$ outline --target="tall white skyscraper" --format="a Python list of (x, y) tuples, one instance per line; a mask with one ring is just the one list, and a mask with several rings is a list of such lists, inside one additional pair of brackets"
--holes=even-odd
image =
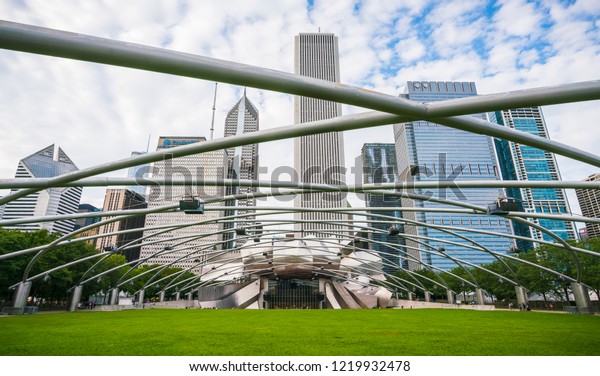
[[(582, 214), (587, 217), (594, 218), (600, 218), (600, 190), (586, 189), (576, 189), (576, 194), (578, 199)], [(596, 223), (586, 223), (587, 233), (588, 237), (600, 237), (600, 224)], [(596, 173), (589, 176), (585, 181), (596, 182), (600, 182), (600, 173)]]
[[(37, 216), (46, 216), (77, 213), (82, 191), (82, 187), (71, 187), (69, 188), (51, 188), (28, 195), (6, 204), (2, 218), (4, 220)], [(51, 178), (78, 170), (77, 167), (61, 148), (56, 148), (53, 144), (19, 161), (15, 178)], [(31, 230), (46, 229), (52, 232), (60, 232), (65, 234), (73, 231), (74, 223), (73, 219), (55, 222), (47, 222), (9, 226), (4, 227), (24, 231)]]
[[(258, 144), (251, 144), (227, 149), (227, 178), (234, 179), (249, 179), (254, 180), (258, 179)], [(246, 89), (243, 96), (228, 113), (225, 120), (225, 124), (224, 137), (228, 137), (258, 131), (259, 129), (259, 114), (256, 108), (246, 96)], [(256, 206), (256, 198), (250, 198), (227, 202), (233, 209), (226, 211), (225, 216), (237, 214), (241, 215), (246, 214), (253, 213), (255, 210), (243, 210), (243, 207)], [(226, 187), (226, 194), (248, 194), (256, 191), (256, 188), (246, 187)], [(234, 238), (235, 233), (229, 232), (224, 235), (224, 240), (230, 240)], [(225, 229), (230, 229), (234, 227), (234, 222), (229, 222), (225, 224)], [(244, 241), (237, 240), (235, 246), (241, 246)], [(228, 246), (231, 248), (235, 245), (231, 242)], [(243, 218), (251, 221), (254, 217)]]
[[(295, 139), (295, 155), (294, 164), (300, 182), (309, 183), (337, 184), (345, 183), (343, 134), (337, 132), (299, 137)], [(337, 37), (333, 34), (325, 33), (303, 33), (295, 37), (295, 73), (304, 76), (335, 82), (340, 82), (340, 75), (338, 45)], [(341, 104), (334, 102), (306, 97), (296, 96), (294, 106), (294, 116), (296, 124), (333, 118), (341, 115)], [(295, 218), (301, 220), (307, 220), (312, 222), (296, 225), (297, 229), (309, 232), (317, 230), (316, 235), (325, 237), (329, 236), (327, 232), (339, 233), (343, 227), (322, 223), (324, 221), (336, 221), (341, 222), (348, 217), (341, 214), (318, 212), (310, 213), (296, 213)], [(344, 195), (340, 193), (313, 193), (296, 196), (295, 206), (301, 208), (344, 208), (348, 206)]]
[[(221, 223), (214, 222), (205, 224), (184, 227), (171, 231), (161, 233), (162, 229), (148, 229), (144, 230), (144, 236), (155, 235), (145, 240), (141, 247), (140, 258), (144, 258), (155, 255), (148, 263), (153, 264), (168, 264), (175, 262), (172, 266), (186, 268), (197, 265), (199, 261), (205, 260), (206, 252), (213, 250), (208, 244), (220, 242), (221, 236), (218, 232), (223, 228)], [(197, 178), (214, 179), (224, 179), (225, 166), (225, 152), (220, 150), (160, 161), (155, 163), (153, 169), (153, 177), (179, 178), (183, 177), (191, 182)], [(222, 197), (224, 193), (223, 187), (195, 185), (189, 184), (185, 186), (151, 186), (148, 204), (149, 209), (155, 208), (166, 205), (177, 204), (183, 199), (191, 197), (202, 199), (218, 197)], [(145, 228), (156, 226), (171, 225), (176, 226), (198, 221), (217, 220), (223, 213), (218, 211), (206, 211), (202, 214), (186, 214), (182, 211), (172, 212), (155, 213), (146, 215)], [(159, 138), (157, 150), (166, 149), (182, 145), (206, 141), (205, 137), (172, 137), (164, 136)], [(192, 256), (182, 261), (176, 261), (187, 255)], [(221, 206), (220, 202), (212, 206)]]

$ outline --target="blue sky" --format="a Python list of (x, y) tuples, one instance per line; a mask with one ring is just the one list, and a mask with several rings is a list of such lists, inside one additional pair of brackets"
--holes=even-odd
[[(292, 72), (294, 36), (301, 32), (333, 32), (339, 37), (341, 74), (342, 82), (396, 95), (402, 92), (408, 80), (448, 80), (475, 81), (480, 94), (600, 79), (600, 2), (595, 0), (529, 2), (522, 0), (487, 1), (479, 0), (449, 1), (320, 1), (288, 0), (265, 3), (257, 0), (216, 2), (212, 1), (109, 0), (103, 1), (9, 1), (0, 2), (1, 19), (170, 49)], [(53, 143), (58, 143), (81, 168), (128, 156), (132, 150), (144, 150), (150, 133), (152, 150), (159, 135), (209, 135), (214, 83), (210, 82), (0, 50), (0, 125), (3, 131), (0, 140), (0, 177), (12, 178), (19, 159)], [(543, 107), (550, 135), (554, 139), (597, 154), (600, 143), (600, 106), (595, 102)], [(288, 95), (248, 88), (248, 96), (260, 111), (260, 125), (262, 129), (293, 124), (293, 98)], [(346, 164), (349, 168), (365, 142), (394, 142), (391, 126), (345, 133)], [(276, 167), (273, 163), (293, 165), (291, 140), (261, 145), (261, 164), (271, 171)], [(225, 114), (238, 100), (243, 88), (222, 84), (219, 88), (214, 135), (222, 137)], [(581, 180), (598, 169), (559, 157), (563, 180)], [(103, 191), (85, 189), (84, 200), (101, 206)], [(365, 111), (344, 105), (344, 114)], [(570, 195), (575, 210), (577, 201)]]

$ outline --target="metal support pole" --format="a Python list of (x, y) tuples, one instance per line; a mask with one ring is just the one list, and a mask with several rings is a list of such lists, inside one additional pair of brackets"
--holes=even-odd
[(112, 288), (110, 295), (110, 299), (109, 303), (110, 305), (114, 305), (118, 304), (119, 290), (118, 288), (114, 288), (113, 290)]
[(68, 309), (69, 312), (73, 312), (77, 311), (78, 306), (81, 300), (83, 285), (78, 285), (73, 289)]
[(144, 298), (145, 290), (143, 289), (139, 291), (138, 296), (138, 302), (141, 304), (145, 303), (144, 302)]
[(13, 308), (19, 308), (23, 309), (26, 305), (29, 295), (32, 283), (33, 282), (22, 282), (18, 284), (14, 294), (13, 303)]
[(411, 301), (415, 298), (413, 298), (413, 294), (412, 292), (408, 292), (408, 300)]
[(592, 308), (588, 290), (585, 286), (581, 285), (582, 284), (571, 282), (571, 286), (575, 300), (578, 313), (592, 313)]
[(431, 302), (431, 293), (429, 291), (425, 291), (424, 294), (426, 303), (427, 302)]
[(519, 309), (522, 310), (527, 310), (528, 306), (528, 295), (524, 287), (520, 286), (515, 286), (515, 290), (517, 299), (517, 304)]
[(175, 300), (178, 301), (180, 300), (180, 295), (181, 295), (179, 291), (177, 291), (175, 296)]
[(160, 291), (159, 296), (159, 302), (164, 302), (165, 300), (165, 291), (163, 290), (164, 291)]
[(484, 305), (485, 303), (485, 298), (484, 291), (480, 288), (476, 288), (476, 301), (478, 305)]
[(190, 301), (192, 300), (192, 292), (190, 292), (186, 294), (187, 300)]
[(448, 304), (454, 304), (455, 302), (455, 295), (453, 291), (448, 289), (447, 292), (447, 300)]

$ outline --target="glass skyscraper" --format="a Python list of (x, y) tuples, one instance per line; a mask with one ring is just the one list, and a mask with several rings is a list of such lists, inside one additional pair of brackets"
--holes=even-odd
[[(129, 168), (127, 177), (132, 178), (142, 179), (145, 174), (149, 174), (151, 172), (151, 168), (149, 164), (144, 164), (142, 165), (134, 166)], [(126, 188), (129, 190), (135, 192), (142, 196), (145, 200), (147, 196), (147, 187), (140, 185), (133, 185)], [(131, 157), (135, 157), (137, 156), (146, 154), (146, 152), (133, 151), (131, 154)]]
[[(548, 180), (559, 181), (561, 178), (554, 154), (534, 147), (518, 144), (504, 140), (496, 139), (495, 143), (502, 176), (504, 180)], [(535, 213), (570, 214), (570, 208), (565, 193), (562, 189), (550, 188), (510, 188), (506, 190), (508, 196), (516, 199), (522, 203), (525, 212)], [(540, 107), (527, 107), (516, 109), (497, 111), (489, 114), (490, 121), (521, 131), (549, 139), (547, 128)], [(568, 222), (533, 218), (531, 222), (538, 224), (564, 239), (577, 239), (573, 222)], [(520, 224), (514, 224), (515, 234), (538, 240), (555, 241), (552, 237), (536, 229)], [(531, 248), (531, 242), (518, 241), (517, 247), (521, 250), (527, 250)]]
[[(229, 179), (243, 179), (258, 180), (258, 144), (250, 144), (226, 149), (227, 159), (227, 173), (226, 177)], [(243, 96), (231, 110), (227, 114), (225, 121), (224, 137), (228, 137), (259, 131), (259, 115), (258, 111), (251, 101), (246, 97), (246, 90), (244, 90)], [(243, 208), (256, 206), (256, 198), (247, 198), (228, 202), (227, 205), (233, 208), (225, 211), (225, 216), (231, 216), (236, 214), (235, 206), (239, 215), (254, 213), (254, 210), (243, 210)], [(239, 194), (250, 194), (256, 192), (256, 188), (252, 187), (238, 187), (230, 186), (225, 189), (226, 195)], [(235, 234), (234, 232), (227, 232), (223, 234), (224, 240), (229, 240), (227, 248), (239, 247), (245, 243), (245, 239), (237, 239), (234, 245), (233, 241)], [(224, 230), (231, 229), (234, 227), (234, 222), (224, 222)], [(245, 217), (246, 220), (252, 220), (256, 217)]]
[[(10, 202), (6, 204), (2, 218), (4, 220), (38, 216), (47, 216), (77, 213), (82, 191), (81, 187), (64, 188), (56, 187), (39, 191)], [(60, 147), (55, 149), (55, 145), (51, 145), (19, 161), (15, 178), (51, 178), (78, 170), (78, 168)], [(46, 222), (8, 226), (3, 227), (22, 231), (44, 229), (53, 232), (59, 232), (65, 234), (72, 232), (74, 227), (74, 219), (54, 222)], [(18, 191), (13, 189), (10, 193)]]
[[(467, 132), (425, 121), (416, 121), (394, 125), (394, 132), (399, 174), (402, 180), (412, 181), (498, 180), (499, 176), (492, 139), (487, 136)], [(408, 253), (421, 258), (421, 262), (447, 270), (457, 266), (451, 259), (426, 252), (428, 250), (440, 250), (449, 255), (477, 265), (489, 263), (495, 260), (488, 252), (474, 248), (476, 244), (439, 230), (420, 226), (405, 225), (405, 233), (418, 237), (407, 241)], [(472, 215), (425, 211), (423, 212), (405, 212), (403, 218), (433, 225), (440, 225), (490, 231), (503, 234), (512, 234), (511, 225), (506, 219), (498, 216)], [(471, 82), (408, 81), (404, 97), (419, 102), (429, 102), (477, 95), (475, 84)], [(498, 199), (503, 192), (496, 188), (478, 189), (416, 189), (415, 192), (435, 198), (459, 201), (484, 207)], [(513, 242), (508, 238), (498, 236), (465, 232), (455, 230), (460, 234), (464, 235), (491, 251), (506, 253)], [(428, 209), (447, 208), (448, 206), (434, 202), (404, 199), (401, 206)], [(420, 268), (409, 261), (409, 268)], [(454, 243), (444, 243), (439, 240), (446, 240)], [(484, 118), (483, 114), (475, 116)]]
[[(394, 144), (370, 143), (363, 146), (361, 155), (363, 171), (363, 182), (367, 184), (382, 183), (394, 183), (398, 181), (397, 164)], [(376, 216), (368, 218), (373, 222), (368, 225), (384, 232), (378, 233), (369, 233), (370, 241), (369, 245), (370, 249), (377, 252), (382, 258), (384, 272), (391, 273), (400, 268), (408, 268), (408, 262), (406, 258), (404, 247), (405, 243), (403, 236), (387, 234), (391, 224), (376, 221), (390, 221)], [(368, 208), (393, 208), (401, 205), (400, 198), (396, 196), (388, 195), (366, 194), (365, 199)], [(402, 219), (401, 211), (386, 211), (368, 210), (374, 215), (382, 215)], [(403, 233), (403, 227), (398, 223), (398, 229)], [(393, 243), (393, 247), (381, 243)]]

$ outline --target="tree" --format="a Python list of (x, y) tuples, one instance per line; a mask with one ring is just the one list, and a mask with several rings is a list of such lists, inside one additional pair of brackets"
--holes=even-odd
[[(33, 281), (30, 293), (33, 296), (54, 300), (66, 300), (68, 296), (67, 289), (73, 286), (84, 271), (90, 266), (92, 261), (87, 261), (70, 267), (56, 271), (43, 278)], [(55, 268), (78, 259), (99, 253), (93, 246), (80, 242), (62, 245), (48, 250), (38, 259), (34, 263), (28, 277), (41, 274), (50, 269)], [(14, 230), (0, 229), (0, 254), (6, 254), (48, 244), (57, 239), (60, 235), (56, 233), (50, 233), (44, 229), (30, 232), (22, 232)], [(0, 289), (4, 300), (10, 300), (13, 292), (9, 290), (10, 286), (22, 281), (25, 268), (38, 252), (34, 252), (0, 261)]]

